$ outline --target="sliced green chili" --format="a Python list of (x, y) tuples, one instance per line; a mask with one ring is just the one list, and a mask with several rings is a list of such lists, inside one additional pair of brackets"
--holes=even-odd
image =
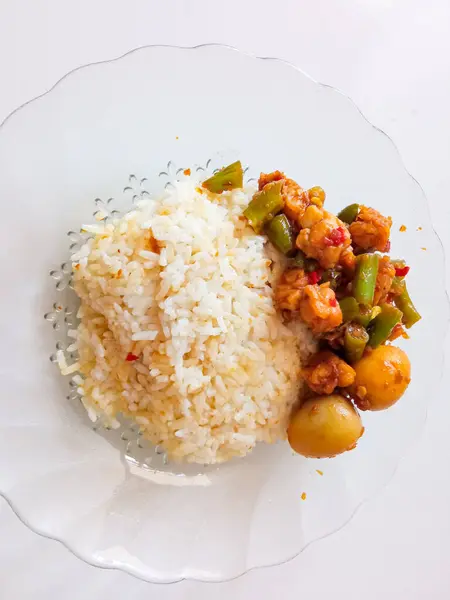
[(279, 214), (268, 223), (265, 230), (270, 242), (281, 252), (286, 255), (291, 254), (295, 248), (295, 237), (292, 226), (285, 214)]
[(352, 321), (359, 313), (359, 306), (357, 302), (354, 297), (350, 296), (348, 297), (342, 298), (339, 302), (343, 317), (343, 322)]
[(371, 305), (373, 301), (378, 270), (379, 256), (376, 254), (363, 254), (358, 257), (355, 276), (353, 283), (353, 295), (358, 303)]
[(394, 297), (395, 306), (403, 313), (402, 321), (406, 328), (408, 329), (421, 319), (421, 316), (414, 306), (407, 289), (406, 282), (402, 279), (396, 283), (396, 289), (398, 293)]
[(359, 204), (351, 204), (346, 207), (337, 214), (338, 218), (345, 223), (350, 224), (355, 220), (358, 214), (359, 210)]
[(342, 298), (339, 302), (343, 317), (343, 323), (353, 321), (366, 328), (372, 318), (372, 309), (364, 305), (359, 305), (355, 298), (349, 295), (348, 297)]
[(220, 194), (224, 191), (243, 187), (243, 169), (240, 161), (237, 161), (223, 168), (217, 172), (211, 177), (202, 183), (202, 186), (211, 192)]
[(402, 290), (402, 278), (398, 277), (399, 276), (394, 276), (389, 292), (394, 295), (400, 294)]
[(372, 319), (372, 310), (369, 306), (365, 305), (359, 305), (359, 314), (355, 319), (355, 321), (364, 327), (367, 327)]
[(402, 318), (402, 312), (397, 308), (389, 304), (385, 304), (380, 307), (381, 311), (370, 324), (369, 329), (369, 345), (373, 348), (375, 348), (387, 341), (392, 331), (397, 324), (401, 322)]
[(282, 180), (266, 184), (262, 190), (255, 193), (244, 213), (253, 228), (257, 233), (261, 232), (262, 228), (276, 215), (282, 210), (284, 203), (281, 193), (281, 189), (283, 184)]
[(346, 329), (344, 337), (344, 345), (345, 355), (348, 362), (351, 363), (357, 362), (362, 356), (369, 339), (369, 335), (363, 326), (355, 323), (349, 323)]

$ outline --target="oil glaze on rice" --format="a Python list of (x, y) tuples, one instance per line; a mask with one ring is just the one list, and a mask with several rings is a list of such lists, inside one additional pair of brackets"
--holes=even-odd
[(204, 463), (214, 463), (245, 455), (258, 441), (273, 442), (284, 437), (290, 410), (299, 395), (301, 361), (315, 349), (309, 331), (297, 324), (295, 333), (286, 327), (275, 310), (271, 284), (277, 276), (277, 265), (269, 258), (264, 239), (247, 227), (241, 215), (253, 195), (254, 189), (236, 190), (217, 195), (202, 190), (194, 177), (188, 177), (158, 198), (143, 202), (133, 211), (107, 225), (84, 226), (94, 236), (72, 257), (75, 289), (81, 300), (76, 343), (78, 347), (79, 391), (92, 419), (99, 417), (114, 426), (116, 414), (122, 413), (134, 419), (149, 440), (164, 447), (172, 459)]

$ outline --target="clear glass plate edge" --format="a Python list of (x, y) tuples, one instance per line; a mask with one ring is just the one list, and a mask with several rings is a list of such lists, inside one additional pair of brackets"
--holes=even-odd
[[(439, 369), (439, 378), (435, 381), (430, 394), (433, 398), (433, 390), (438, 389), (441, 384), (445, 359), (445, 343), (448, 337), (450, 320), (450, 299), (447, 287), (446, 276), (446, 259), (444, 245), (434, 225), (431, 215), (430, 205), (426, 194), (418, 180), (413, 176), (407, 168), (396, 144), (388, 134), (369, 120), (355, 102), (348, 95), (338, 88), (318, 81), (287, 60), (274, 57), (258, 56), (229, 45), (214, 43), (206, 43), (193, 46), (183, 46), (167, 44), (155, 44), (139, 46), (115, 58), (102, 61), (96, 61), (79, 66), (71, 70), (61, 77), (53, 86), (41, 94), (23, 103), (6, 116), (0, 124), (0, 135), (5, 124), (27, 106), (47, 96), (67, 79), (77, 72), (99, 65), (112, 64), (143, 50), (158, 49), (164, 48), (184, 51), (188, 50), (193, 51), (211, 48), (226, 49), (256, 60), (283, 64), (296, 71), (316, 85), (333, 93), (337, 93), (345, 98), (359, 114), (362, 119), (374, 130), (386, 138), (397, 154), (401, 167), (417, 187), (423, 197), (427, 212), (427, 216), (433, 233), (439, 244), (442, 280), (443, 299), (447, 308), (444, 320), (445, 325), (442, 336), (442, 344), (441, 363)], [(144, 581), (166, 585), (178, 583), (185, 581), (196, 581), (204, 583), (220, 583), (235, 580), (252, 571), (283, 565), (293, 560), (300, 555), (311, 545), (341, 531), (356, 515), (366, 502), (378, 496), (387, 488), (405, 457), (418, 441), (425, 428), (430, 404), (427, 404), (423, 421), (420, 425), (419, 436), (406, 447), (402, 455), (383, 485), (375, 493), (363, 499), (355, 508), (349, 517), (340, 526), (320, 537), (310, 541), (297, 552), (283, 560), (268, 564), (252, 566), (231, 577), (214, 579), (202, 579), (198, 577), (185, 576), (164, 581), (154, 579), (144, 576), (125, 563), (105, 565), (100, 561), (84, 556), (75, 550), (66, 540), (48, 533), (31, 524), (15, 507), (13, 502), (0, 489), (0, 496), (4, 499), (18, 519), (29, 529), (42, 537), (58, 542), (75, 556), (88, 565), (107, 570), (120, 570)]]

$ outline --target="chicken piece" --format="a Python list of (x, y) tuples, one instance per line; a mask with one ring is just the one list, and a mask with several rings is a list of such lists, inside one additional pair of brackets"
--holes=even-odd
[(348, 246), (341, 254), (340, 258), (339, 263), (343, 268), (347, 276), (353, 276), (356, 266), (356, 257), (353, 251), (352, 246)]
[[(275, 171), (269, 174), (261, 173), (258, 183), (258, 187), (260, 191), (270, 182), (283, 180), (283, 185), (281, 191), (284, 203), (284, 207), (283, 211), (289, 219), (295, 222), (302, 216), (309, 205), (314, 204), (321, 206), (323, 204), (322, 197), (317, 191), (318, 188), (313, 188), (311, 195), (306, 191), (295, 181), (286, 177), (284, 173), (280, 171)], [(323, 192), (323, 197), (326, 195)]]
[(267, 174), (265, 173), (261, 173), (258, 182), (258, 190), (261, 191), (265, 185), (272, 182), (281, 180), (286, 178), (285, 174), (278, 170)]
[(307, 193), (311, 204), (313, 204), (317, 206), (322, 207), (325, 201), (326, 195), (324, 189), (319, 186), (315, 186), (309, 189), (308, 189)]
[(390, 261), (389, 256), (384, 256), (379, 259), (378, 271), (376, 281), (373, 303), (375, 306), (385, 301), (392, 285), (393, 279), (395, 275), (395, 268)]
[(307, 285), (303, 290), (298, 302), (299, 310), (301, 319), (309, 326), (314, 334), (319, 334), (328, 332), (339, 326), (343, 320), (341, 309), (336, 299), (335, 293), (330, 287), (329, 282), (321, 284)]
[(307, 384), (312, 390), (318, 394), (324, 394), (328, 395), (333, 393), (336, 387), (346, 387), (352, 385), (355, 379), (355, 370), (331, 351), (323, 351), (314, 355), (310, 360), (307, 366), (302, 370), (302, 374), (305, 379)]
[(305, 212), (308, 207), (311, 203), (307, 192), (291, 179), (286, 179), (283, 186), (282, 191), (284, 202), (284, 212), (288, 218), (295, 222), (298, 222)]
[(308, 276), (303, 269), (297, 268), (287, 270), (282, 274), (275, 291), (275, 302), (280, 310), (298, 311), (301, 297), (304, 289), (308, 283)]
[(382, 252), (388, 251), (388, 246), (390, 230), (392, 223), (391, 217), (385, 217), (375, 210), (369, 207), (361, 206), (360, 210), (356, 219), (349, 228), (353, 244), (356, 248), (365, 250), (372, 249)]
[(297, 247), (301, 250), (309, 257), (317, 259), (323, 269), (327, 269), (333, 267), (340, 262), (341, 256), (351, 243), (350, 234), (344, 223), (332, 214), (314, 205), (310, 205), (307, 209), (304, 214), (299, 220), (299, 224), (303, 228), (298, 235), (296, 242)]

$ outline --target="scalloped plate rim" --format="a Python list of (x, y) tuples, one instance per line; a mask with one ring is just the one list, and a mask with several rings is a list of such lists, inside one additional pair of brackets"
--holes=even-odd
[[(350, 101), (353, 107), (366, 123), (374, 130), (385, 137), (397, 153), (401, 167), (418, 188), (424, 200), (427, 212), (427, 217), (433, 234), (438, 241), (440, 252), (440, 259), (444, 267), (441, 272), (446, 310), (445, 326), (442, 339), (444, 345), (450, 330), (450, 299), (446, 284), (446, 257), (443, 243), (435, 228), (432, 218), (428, 199), (421, 185), (406, 167), (401, 154), (396, 144), (388, 134), (369, 120), (355, 102), (348, 95), (338, 88), (318, 81), (309, 75), (305, 71), (284, 59), (266, 56), (259, 56), (226, 44), (212, 43), (205, 43), (192, 46), (186, 46), (166, 44), (152, 44), (139, 46), (114, 58), (83, 64), (69, 71), (59, 79), (46, 91), (21, 104), (8, 114), (0, 124), (0, 135), (4, 126), (24, 109), (28, 106), (52, 93), (57, 88), (68, 78), (79, 71), (86, 70), (91, 67), (115, 63), (140, 51), (155, 49), (171, 49), (183, 51), (189, 50), (193, 51), (212, 48), (216, 48), (228, 50), (255, 60), (268, 61), (283, 64), (296, 71), (316, 85), (338, 94)], [(383, 485), (373, 494), (361, 500), (347, 519), (338, 527), (322, 536), (310, 541), (297, 552), (285, 559), (269, 564), (253, 566), (246, 569), (234, 576), (215, 580), (188, 576), (181, 577), (164, 581), (147, 578), (125, 563), (114, 565), (103, 564), (92, 557), (88, 558), (79, 553), (67, 542), (62, 538), (49, 533), (30, 523), (16, 508), (12, 499), (6, 494), (0, 490), (0, 495), (5, 501), (23, 525), (39, 536), (58, 542), (80, 560), (89, 565), (101, 569), (122, 571), (141, 580), (162, 585), (168, 585), (188, 581), (196, 581), (204, 583), (219, 583), (231, 581), (241, 577), (252, 571), (279, 566), (290, 562), (303, 553), (310, 545), (315, 543), (339, 532), (352, 520), (360, 509), (370, 500), (374, 498), (384, 491), (392, 480), (401, 462), (410, 451), (425, 428), (428, 416), (429, 404), (427, 404), (423, 421), (420, 425), (419, 436), (406, 447)], [(441, 360), (439, 377), (435, 384), (438, 388), (442, 380), (445, 355), (445, 349), (441, 354)]]

